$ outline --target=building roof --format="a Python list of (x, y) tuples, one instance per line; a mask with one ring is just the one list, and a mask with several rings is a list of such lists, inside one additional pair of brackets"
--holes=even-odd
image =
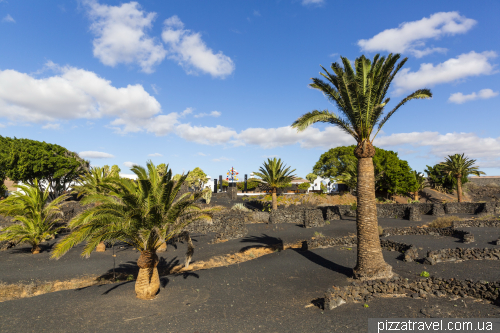
[(302, 183), (309, 182), (308, 180), (301, 178), (295, 178), (290, 182), (293, 184), (298, 184)]

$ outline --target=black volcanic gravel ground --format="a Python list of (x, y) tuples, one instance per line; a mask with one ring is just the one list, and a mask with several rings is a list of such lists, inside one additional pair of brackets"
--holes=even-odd
[[(274, 253), (240, 264), (172, 276), (162, 276), (162, 289), (155, 300), (143, 301), (134, 298), (134, 281), (51, 293), (34, 297), (0, 303), (0, 332), (93, 332), (97, 331), (128, 332), (307, 332), (318, 330), (325, 332), (366, 332), (367, 318), (469, 317), (500, 318), (500, 307), (469, 298), (454, 300), (447, 298), (418, 299), (404, 298), (374, 298), (367, 309), (358, 303), (343, 305), (331, 312), (311, 305), (313, 300), (323, 297), (326, 289), (332, 286), (344, 286), (351, 282), (349, 277), (356, 260), (356, 248), (336, 247), (309, 251), (289, 250)], [(109, 248), (105, 253), (94, 253), (87, 259), (79, 258), (81, 247), (72, 250), (58, 261), (50, 260), (48, 251), (32, 256), (27, 247), (0, 252), (0, 281), (10, 283), (34, 280), (63, 280), (85, 275), (101, 275), (111, 272), (113, 263), (112, 252)], [(205, 260), (214, 256), (237, 252), (247, 247), (296, 242), (314, 237), (314, 232), (321, 232), (326, 236), (341, 237), (355, 232), (355, 218), (336, 221), (322, 228), (306, 229), (294, 224), (249, 224), (247, 237), (216, 244), (210, 244), (214, 234), (192, 236), (196, 245), (194, 260)], [(423, 270), (438, 277), (493, 281), (500, 280), (500, 260), (465, 261), (460, 263), (440, 263), (435, 266), (402, 262), (400, 252), (385, 252), (384, 257), (396, 273), (408, 278), (417, 277)], [(420, 257), (425, 256), (427, 249), (454, 247), (495, 247), (489, 243), (500, 235), (500, 228), (462, 228), (475, 234), (477, 244), (464, 244), (452, 237), (418, 236), (392, 236), (388, 238), (421, 246)], [(134, 249), (116, 246), (117, 272), (133, 272), (137, 270), (136, 261), (139, 255)], [(422, 221), (414, 222), (392, 219), (378, 219), (384, 228), (426, 224), (433, 220), (433, 216), (423, 216)], [(183, 261), (186, 246), (180, 243), (176, 248), (170, 245), (167, 252), (161, 254), (163, 264), (176, 260)]]

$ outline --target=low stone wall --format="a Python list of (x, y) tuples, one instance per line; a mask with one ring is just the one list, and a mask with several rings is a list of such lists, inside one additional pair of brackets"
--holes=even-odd
[(482, 186), (491, 186), (500, 187), (500, 177), (496, 177), (492, 176), (491, 177), (485, 176), (487, 177), (482, 176), (484, 177), (470, 177), (469, 180), (472, 183)]
[(498, 220), (464, 220), (462, 221), (455, 221), (453, 222), (453, 226), (454, 228), (467, 227), (500, 227), (500, 221)]
[[(468, 214), (493, 215), (500, 207), (497, 207), (495, 203), (449, 203), (443, 204), (418, 203), (414, 204), (377, 204), (377, 217), (382, 218), (395, 218), (406, 219), (412, 221), (420, 221), (422, 215), (442, 216), (446, 214)], [(322, 206), (312, 209), (296, 206), (285, 207), (271, 212), (270, 223), (292, 223), (301, 224), (307, 227), (320, 226), (324, 225), (320, 222), (320, 212), (324, 221), (331, 221), (343, 219), (345, 217), (356, 217), (356, 211), (351, 209), (350, 205), (334, 205), (330, 206)]]
[(474, 236), (470, 232), (462, 230), (458, 230), (453, 227), (443, 228), (428, 228), (408, 227), (403, 228), (388, 228), (384, 229), (383, 236), (400, 235), (423, 235), (442, 236), (446, 236), (460, 238), (465, 243), (469, 243), (474, 242)]
[(434, 265), (441, 262), (452, 262), (460, 260), (500, 260), (500, 248), (486, 248), (482, 249), (474, 248), (457, 248), (455, 249), (442, 249), (428, 252), (424, 262), (427, 264)]
[(372, 281), (360, 282), (355, 281), (350, 286), (342, 287), (333, 287), (328, 289), (325, 295), (324, 300), (325, 309), (333, 309), (348, 302), (365, 302), (381, 294), (397, 294), (417, 298), (439, 297), (446, 296), (458, 296), (463, 297), (467, 296), (494, 301), (498, 301), (500, 289), (500, 281), (494, 282), (481, 281), (475, 282), (468, 280), (463, 281), (455, 279), (445, 279), (432, 277), (428, 278), (421, 278), (411, 281), (397, 276), (390, 279), (385, 279)]
[(310, 249), (308, 250), (319, 248), (324, 248), (336, 246), (344, 246), (351, 247), (357, 244), (357, 236), (344, 236), (342, 237), (316, 237), (313, 239), (307, 240), (306, 245), (306, 249)]
[(395, 251), (399, 252), (403, 254), (403, 261), (408, 262), (412, 262), (418, 259), (418, 249), (414, 245), (410, 245), (403, 243), (390, 240), (385, 240), (381, 239), (380, 241), (382, 249), (389, 251)]
[(244, 237), (248, 231), (245, 224), (249, 222), (251, 213), (236, 211), (227, 211), (223, 212), (215, 213), (211, 221), (197, 221), (190, 224), (183, 230), (193, 233), (198, 233), (205, 234), (211, 232), (216, 233), (214, 240), (216, 242), (222, 240), (236, 239)]
[(448, 214), (475, 214), (479, 213), (482, 209), (484, 205), (481, 203), (474, 203), (464, 202), (460, 203), (456, 202), (452, 202), (448, 203), (444, 204), (445, 213)]

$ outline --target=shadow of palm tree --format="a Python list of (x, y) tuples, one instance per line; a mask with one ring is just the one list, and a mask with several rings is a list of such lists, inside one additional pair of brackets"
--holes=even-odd
[(240, 249), (239, 252), (243, 252), (250, 249), (255, 248), (270, 247), (275, 248), (281, 252), (284, 248), (283, 240), (281, 238), (270, 236), (266, 234), (262, 234), (261, 236), (248, 236), (242, 239), (240, 242), (245, 243), (257, 243), (257, 244), (246, 246)]
[(342, 274), (350, 278), (353, 274), (353, 269), (333, 262), (329, 260), (324, 258), (317, 254), (313, 252), (303, 248), (304, 249), (292, 249), (292, 250), (306, 258), (312, 262), (318, 265), (328, 269), (335, 272)]
[[(352, 268), (340, 265), (322, 257), (319, 255), (307, 249), (307, 242), (303, 241), (301, 249), (292, 248), (292, 250), (314, 263), (335, 272), (345, 275), (349, 277), (352, 276), (353, 272)], [(284, 247), (282, 239), (264, 234), (261, 236), (251, 236), (243, 238), (241, 242), (259, 243), (263, 245), (251, 245), (240, 249), (240, 252), (253, 248), (268, 247), (275, 247), (279, 251), (283, 251)]]

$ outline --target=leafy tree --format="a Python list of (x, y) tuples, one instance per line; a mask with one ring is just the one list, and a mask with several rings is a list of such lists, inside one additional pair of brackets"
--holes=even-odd
[(456, 179), (457, 189), (458, 202), (462, 202), (462, 178), (467, 176), (472, 175), (480, 176), (482, 174), (486, 174), (482, 171), (479, 171), (477, 166), (473, 166), (476, 160), (465, 157), (464, 154), (456, 154), (454, 155), (450, 155), (445, 158), (445, 162), (441, 163), (443, 171)]
[[(442, 192), (447, 191), (451, 193), (453, 192), (453, 188), (455, 188), (457, 183), (456, 178), (447, 173), (443, 169), (443, 165), (440, 163), (433, 166), (426, 165), (428, 167), (424, 170), (427, 174), (430, 184), (432, 188)], [(467, 176), (462, 176), (462, 185), (469, 181), (468, 180)]]
[[(390, 194), (400, 194), (404, 195), (412, 190), (414, 183), (414, 178), (410, 167), (407, 161), (401, 160), (396, 152), (374, 147), (375, 153), (373, 159), (375, 178), (375, 187), (377, 191), (381, 191)], [(312, 170), (322, 177), (330, 177), (341, 181), (352, 189), (357, 187), (357, 160), (354, 154), (356, 146), (354, 145), (333, 148), (322, 154)]]
[[(351, 189), (357, 188), (357, 180), (358, 172), (357, 167), (358, 167), (357, 163), (351, 160), (347, 160), (346, 167), (341, 175), (337, 177), (337, 180), (340, 181), (346, 185)], [(375, 168), (375, 187), (380, 186), (380, 182), (384, 175), (384, 171), (379, 171), (379, 169)]]
[[(332, 74), (322, 66), (324, 73), (320, 73), (325, 80), (314, 78), (310, 86), (321, 91), (329, 100), (335, 104), (341, 116), (327, 110), (321, 111), (315, 110), (303, 115), (291, 125), (301, 132), (316, 122), (322, 122), (332, 124), (349, 134), (356, 140), (357, 144), (354, 155), (358, 160), (357, 206), (357, 263), (354, 269), (354, 277), (369, 279), (389, 277), (393, 275), (392, 268), (384, 260), (379, 240), (376, 207), (373, 158), (375, 154), (373, 140), (386, 122), (400, 107), (410, 100), (432, 97), (430, 90), (426, 89), (418, 90), (406, 97), (384, 116), (384, 110), (390, 99), (386, 97), (391, 83), (397, 73), (406, 62), (407, 58), (398, 63), (400, 55), (389, 54), (387, 58), (381, 57), (377, 54), (372, 61), (363, 56), (356, 59), (354, 69), (347, 58), (341, 57), (343, 65), (334, 62), (331, 66)], [(378, 125), (377, 131), (373, 134), (374, 129)]]
[[(257, 188), (260, 183), (258, 181), (254, 180), (248, 180), (247, 183), (247, 190), (252, 190), (256, 188)], [(244, 182), (237, 182), (237, 186), (238, 190), (243, 190), (244, 188)]]
[(305, 183), (302, 183), (298, 185), (298, 189), (303, 190), (308, 190), (310, 188), (311, 184), (312, 183), (307, 182), (303, 182)]
[(0, 241), (12, 241), (16, 243), (29, 243), (32, 247), (31, 253), (36, 254), (40, 252), (40, 244), (57, 233), (62, 228), (55, 228), (55, 224), (61, 219), (57, 216), (63, 216), (60, 208), (61, 204), (67, 197), (67, 195), (62, 195), (49, 203), (49, 188), (46, 188), (44, 192), (41, 191), (36, 178), (33, 185), (14, 185), (22, 191), (15, 191), (9, 197), (4, 200), (0, 201), (0, 215), (10, 216), (21, 223), (12, 225), (0, 231)]
[(290, 183), (295, 175), (291, 174), (296, 170), (294, 169), (292, 170), (281, 162), (281, 159), (272, 158), (274, 159), (268, 158), (267, 162), (264, 162), (262, 166), (259, 168), (259, 172), (254, 172), (254, 174), (262, 179), (262, 181), (266, 182), (268, 186), (272, 188), (272, 209), (275, 210), (277, 209), (277, 188), (287, 187)]
[(311, 183), (313, 183), (318, 177), (318, 175), (313, 173), (310, 173), (306, 175), (306, 179)]
[(207, 181), (208, 179), (207, 175), (205, 174), (201, 168), (197, 167), (190, 172), (190, 173), (187, 179), (186, 178), (186, 183), (189, 187), (193, 187), (197, 190), (200, 190)]
[[(157, 249), (166, 241), (179, 235), (185, 226), (194, 221), (202, 219), (210, 219), (209, 212), (215, 210), (202, 210), (194, 203), (202, 196), (202, 192), (192, 193), (188, 192), (178, 196), (181, 186), (187, 179), (189, 173), (180, 177), (179, 181), (173, 181), (171, 169), (166, 168), (166, 173), (161, 176), (154, 164), (150, 160), (147, 164), (147, 170), (140, 166), (135, 166), (131, 169), (138, 177), (137, 182), (124, 178), (110, 180), (105, 186), (109, 189), (109, 195), (95, 194), (86, 197), (82, 200), (84, 204), (100, 202), (100, 204), (82, 213), (71, 220), (69, 225), (72, 230), (71, 234), (60, 241), (53, 252), (52, 257), (59, 258), (80, 242), (87, 242), (81, 255), (88, 257), (98, 244), (104, 241), (122, 241), (136, 248), (141, 253), (137, 263), (140, 268), (135, 287), (136, 296), (141, 299), (152, 299), (158, 291), (160, 284), (157, 266), (158, 262)], [(189, 265), (188, 259), (185, 266)]]
[(57, 197), (67, 190), (73, 182), (74, 182), (89, 169), (89, 162), (80, 158), (77, 154), (66, 149), (58, 145), (27, 139), (13, 139), (0, 136), (0, 156), (1, 164), (5, 169), (5, 175), (12, 180), (34, 185), (34, 180), (37, 179), (39, 188), (43, 192), (47, 186), (50, 190), (49, 196), (53, 198)]

